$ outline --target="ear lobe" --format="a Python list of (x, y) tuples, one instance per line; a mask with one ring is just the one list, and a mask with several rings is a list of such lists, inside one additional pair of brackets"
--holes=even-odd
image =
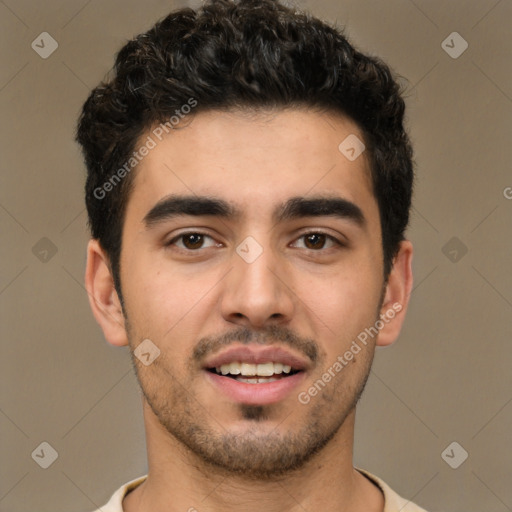
[(380, 319), (384, 325), (380, 328), (376, 343), (377, 346), (389, 346), (398, 338), (404, 321), (413, 285), (412, 264), (413, 249), (411, 241), (405, 240), (400, 243), (400, 248), (394, 260), (393, 267), (390, 273), (386, 287), (385, 296), (380, 312)]
[(87, 261), (85, 277), (85, 285), (88, 293), (90, 306), (95, 317), (102, 329), (107, 341), (113, 345), (118, 346), (128, 345), (128, 340), (125, 327), (125, 321), (121, 305), (114, 283), (109, 264), (109, 258), (97, 240), (93, 239), (89, 241), (87, 251)]

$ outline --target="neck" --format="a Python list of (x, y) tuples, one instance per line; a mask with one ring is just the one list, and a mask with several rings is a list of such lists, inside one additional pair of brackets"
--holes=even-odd
[(149, 469), (146, 481), (129, 494), (123, 501), (123, 512), (173, 512), (177, 511), (218, 512), (241, 510), (245, 512), (302, 512), (306, 510), (320, 510), (342, 512), (382, 512), (384, 501), (379, 489), (353, 468), (352, 459), (355, 411), (351, 412), (342, 426), (328, 444), (299, 470), (277, 477), (271, 481), (250, 480), (241, 475), (234, 475), (207, 464), (192, 453), (162, 427), (145, 402), (144, 411), (146, 430)]

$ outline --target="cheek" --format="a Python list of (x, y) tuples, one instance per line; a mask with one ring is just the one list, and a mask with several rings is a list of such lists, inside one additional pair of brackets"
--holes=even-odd
[[(173, 350), (180, 350), (180, 346), (184, 346), (189, 338), (195, 336), (194, 329), (201, 325), (205, 309), (212, 306), (209, 292), (221, 278), (215, 273), (202, 273), (200, 278), (197, 272), (189, 269), (171, 268), (168, 262), (162, 261), (158, 262), (149, 258), (145, 258), (138, 261), (133, 261), (125, 267), (123, 287), (123, 292), (126, 304), (127, 313), (134, 330), (141, 335), (159, 340), (164, 344), (173, 344)], [(179, 335), (180, 343), (175, 342)]]
[(345, 273), (341, 272), (322, 278), (309, 279), (300, 286), (299, 298), (308, 306), (305, 310), (314, 324), (315, 333), (319, 339), (332, 340), (329, 346), (325, 346), (328, 352), (338, 351), (348, 344), (363, 330), (374, 323), (377, 317), (380, 295), (379, 280), (376, 276), (375, 268), (368, 268), (366, 272), (359, 272), (353, 268)]

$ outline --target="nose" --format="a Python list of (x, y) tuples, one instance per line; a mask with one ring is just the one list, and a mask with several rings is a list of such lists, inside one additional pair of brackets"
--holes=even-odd
[[(221, 301), (221, 307), (222, 315), (226, 321), (247, 327), (260, 328), (270, 324), (285, 324), (291, 320), (295, 305), (294, 294), (292, 287), (291, 276), (286, 271), (286, 262), (272, 251), (270, 244), (256, 246), (249, 244), (233, 253), (233, 266), (223, 283), (223, 291)], [(256, 259), (252, 259), (260, 252)]]

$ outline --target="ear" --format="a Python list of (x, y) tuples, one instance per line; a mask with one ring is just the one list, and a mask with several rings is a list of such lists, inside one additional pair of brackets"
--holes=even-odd
[(375, 344), (382, 347), (391, 345), (399, 336), (405, 317), (413, 285), (412, 266), (413, 247), (411, 241), (405, 240), (401, 242), (399, 250), (394, 259), (393, 265), (386, 286), (384, 299), (380, 312), (380, 318), (383, 324), (384, 324), (380, 330)]
[(95, 317), (102, 329), (106, 340), (111, 344), (117, 346), (129, 345), (125, 327), (125, 321), (121, 305), (114, 283), (110, 268), (109, 259), (107, 255), (97, 240), (93, 239), (88, 243), (87, 256), (87, 261), (85, 277), (85, 285), (88, 293), (90, 306)]

